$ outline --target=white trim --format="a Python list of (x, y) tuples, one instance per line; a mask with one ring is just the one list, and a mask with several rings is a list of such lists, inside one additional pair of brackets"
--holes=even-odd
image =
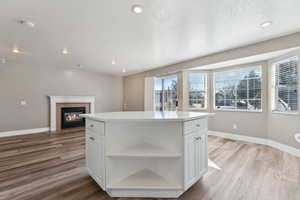
[(272, 114), (286, 115), (295, 116), (299, 115), (299, 112), (284, 112), (276, 111), (272, 111)]
[(231, 112), (241, 112), (256, 113), (263, 113), (263, 112), (262, 108), (261, 110), (249, 110), (235, 109), (214, 109), (214, 111), (218, 111)]
[(0, 137), (5, 137), (12, 136), (23, 135), (37, 133), (41, 133), (45, 132), (46, 133), (50, 130), (49, 127), (44, 127), (46, 128), (40, 128), (30, 129), (18, 130), (12, 131), (0, 132)]
[(153, 77), (146, 77), (144, 81), (145, 81), (144, 88), (144, 111), (155, 111), (155, 78)]
[(261, 138), (246, 136), (229, 133), (220, 132), (216, 131), (208, 131), (208, 135), (215, 136), (217, 136), (230, 139), (235, 140), (260, 144), (266, 145), (291, 154), (295, 156), (300, 157), (300, 149), (295, 148), (287, 145), (276, 142), (272, 140)]
[(163, 189), (108, 189), (106, 192), (112, 197), (123, 197), (138, 198), (136, 197), (145, 198), (177, 198), (185, 191), (181, 190)]
[(48, 96), (50, 99), (50, 130), (52, 131), (56, 131), (56, 104), (59, 103), (90, 103), (90, 112), (92, 115), (95, 111), (95, 97), (93, 96)]

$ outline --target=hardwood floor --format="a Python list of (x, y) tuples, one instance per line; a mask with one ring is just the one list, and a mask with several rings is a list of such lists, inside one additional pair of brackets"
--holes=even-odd
[[(118, 198), (111, 198), (97, 186), (95, 182), (89, 177), (85, 168), (84, 141), (84, 131), (75, 131), (69, 132), (50, 134), (45, 133), (11, 137), (0, 138), (0, 199), (11, 200), (98, 200), (120, 199)], [(300, 159), (288, 154), (266, 146), (247, 143), (238, 142), (217, 137), (209, 137), (209, 150), (210, 166), (209, 171), (205, 177), (179, 198), (181, 200), (300, 200)], [(119, 198), (123, 200), (127, 200), (127, 198)]]

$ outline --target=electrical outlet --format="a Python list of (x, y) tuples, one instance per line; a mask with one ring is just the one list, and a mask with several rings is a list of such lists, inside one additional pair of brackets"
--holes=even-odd
[(20, 103), (21, 106), (26, 106), (27, 104), (28, 103), (24, 100), (21, 100)]
[(233, 129), (237, 129), (237, 124), (233, 124)]

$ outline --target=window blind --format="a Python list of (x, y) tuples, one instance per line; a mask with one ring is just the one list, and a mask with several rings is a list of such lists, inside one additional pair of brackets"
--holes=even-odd
[(284, 112), (297, 112), (298, 110), (298, 61), (297, 57), (293, 57), (279, 62), (274, 65), (275, 69), (275, 74), (273, 74), (274, 81), (275, 85), (274, 90), (275, 88), (275, 97), (274, 101), (275, 108), (274, 106), (273, 111)]

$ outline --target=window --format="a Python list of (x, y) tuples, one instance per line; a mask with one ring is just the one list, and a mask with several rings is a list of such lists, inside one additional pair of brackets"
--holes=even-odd
[(178, 92), (177, 87), (178, 85), (177, 76), (173, 76), (169, 77), (159, 78), (155, 79), (155, 110), (158, 111), (176, 111), (178, 106)]
[(214, 86), (215, 94), (214, 92), (215, 100), (215, 109), (220, 110), (233, 110), (258, 111), (262, 111), (261, 88), (261, 66), (236, 70), (227, 71), (219, 72), (215, 72), (214, 77)]
[(273, 106), (272, 110), (276, 112), (284, 112), (289, 113), (298, 112), (298, 61), (297, 57), (291, 57), (291, 58), (278, 62), (273, 65), (273, 72), (272, 76), (273, 86)]
[(188, 104), (190, 109), (206, 109), (207, 105), (207, 83), (206, 78), (207, 80), (207, 75), (204, 73), (195, 73), (191, 72), (188, 76), (188, 96), (189, 104)]

